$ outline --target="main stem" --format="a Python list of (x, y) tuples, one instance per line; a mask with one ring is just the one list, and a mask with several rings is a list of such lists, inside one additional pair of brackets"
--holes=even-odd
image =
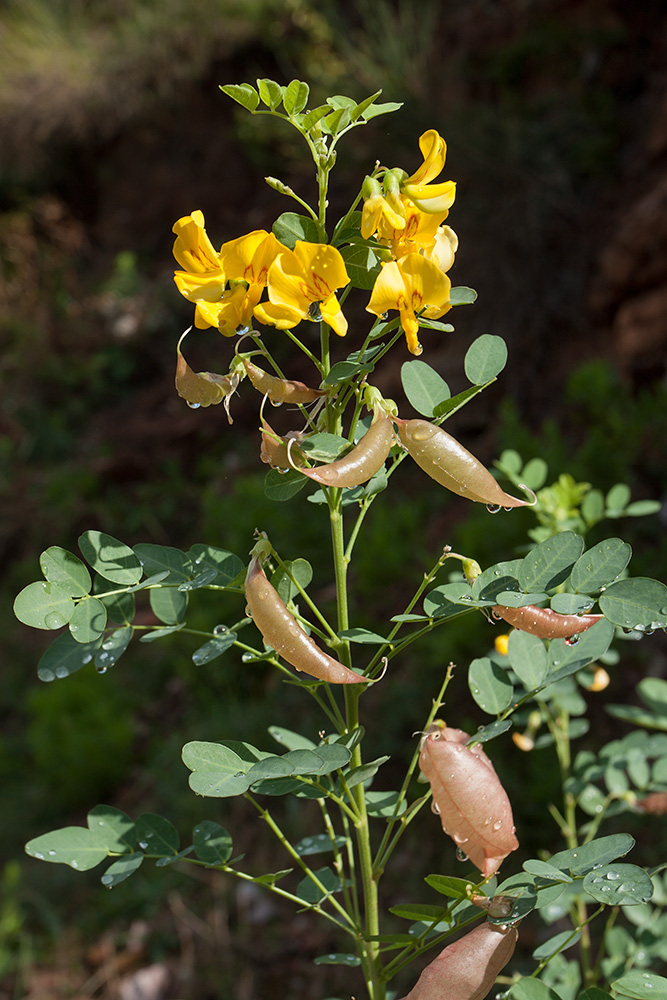
[[(379, 941), (369, 939), (379, 934), (378, 895), (377, 881), (374, 875), (368, 818), (363, 784), (358, 784), (351, 790), (360, 818), (355, 828), (359, 860), (359, 873), (363, 891), (365, 940), (360, 943), (363, 953), (361, 957), (371, 1000), (384, 1000), (385, 992), (379, 956)], [(332, 546), (336, 581), (338, 631), (349, 628), (347, 592), (347, 573), (348, 559), (345, 554), (342, 508), (339, 490), (338, 495), (332, 502), (330, 512)], [(349, 732), (359, 726), (359, 702), (360, 692), (355, 685), (345, 685), (346, 723)], [(356, 745), (352, 753), (350, 764), (352, 768), (360, 766), (362, 762), (360, 744)], [(340, 657), (347, 667), (351, 665), (349, 642), (340, 648)]]

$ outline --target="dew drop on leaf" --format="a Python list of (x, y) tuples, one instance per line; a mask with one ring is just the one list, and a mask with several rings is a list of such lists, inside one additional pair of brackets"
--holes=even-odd
[(501, 506), (497, 504), (492, 504), (490, 503), (486, 505), (487, 511), (492, 514), (496, 514), (501, 510)]

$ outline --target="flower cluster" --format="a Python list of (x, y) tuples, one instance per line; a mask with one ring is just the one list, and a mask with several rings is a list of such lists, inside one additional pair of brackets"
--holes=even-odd
[[(323, 320), (340, 336), (345, 335), (348, 325), (335, 292), (351, 282), (340, 250), (328, 244), (297, 241), (291, 250), (270, 233), (260, 229), (225, 244), (217, 252), (206, 233), (202, 211), (196, 211), (175, 223), (174, 256), (183, 269), (174, 275), (178, 290), (195, 305), (195, 327), (216, 327), (228, 337), (251, 326), (254, 320), (281, 329), (291, 329), (303, 320)], [(450, 309), (451, 282), (446, 272), (452, 267), (458, 242), (455, 232), (443, 223), (455, 198), (455, 182), (432, 183), (445, 166), (446, 144), (436, 130), (428, 130), (419, 140), (423, 162), (411, 176), (400, 168), (380, 168), (365, 180), (361, 191), (364, 201), (360, 227), (361, 238), (385, 257), (375, 281), (366, 310), (378, 316), (397, 309), (410, 352), (418, 356), (422, 350), (418, 338), (419, 316), (437, 320)]]

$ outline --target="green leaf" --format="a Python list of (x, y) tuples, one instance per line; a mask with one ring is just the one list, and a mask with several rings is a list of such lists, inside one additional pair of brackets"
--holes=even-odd
[(568, 930), (557, 934), (546, 941), (542, 942), (532, 953), (532, 957), (538, 961), (549, 958), (567, 949), (575, 944), (580, 938), (580, 932), (574, 933)]
[(508, 648), (508, 655), (511, 666), (528, 692), (539, 687), (546, 676), (548, 671), (548, 661), (547, 652), (542, 640), (532, 634), (516, 630), (512, 630), (509, 637)]
[(659, 501), (649, 500), (638, 501), (628, 504), (624, 511), (625, 516), (630, 516), (635, 517), (651, 515), (660, 511), (662, 506)]
[(107, 609), (103, 602), (93, 597), (85, 597), (77, 604), (70, 617), (69, 626), (70, 632), (77, 642), (84, 643), (93, 642), (103, 634), (107, 623)]
[(321, 120), (324, 116), (330, 112), (330, 105), (326, 104), (323, 104), (306, 113), (301, 120), (301, 127), (306, 131), (308, 131)]
[(299, 734), (285, 728), (276, 726), (270, 726), (268, 731), (276, 741), (290, 750), (301, 749), (312, 749), (316, 748), (316, 744), (311, 740)]
[(513, 687), (505, 672), (495, 663), (487, 657), (472, 660), (468, 675), (468, 686), (475, 701), (481, 709), (489, 714), (498, 714), (508, 708), (513, 698)]
[(52, 546), (43, 552), (40, 557), (40, 565), (45, 578), (50, 583), (56, 583), (73, 598), (82, 597), (90, 593), (91, 585), (91, 577), (86, 567), (76, 556), (64, 549), (57, 546)]
[(324, 133), (334, 136), (336, 135), (350, 124), (351, 116), (349, 107), (342, 107), (335, 110), (330, 114), (320, 120), (320, 127)]
[(138, 558), (128, 546), (109, 535), (96, 530), (90, 530), (83, 533), (79, 539), (79, 547), (86, 561), (105, 579), (117, 584), (131, 586), (139, 582), (142, 576), (142, 567)]
[(311, 904), (318, 903), (330, 894), (341, 891), (342, 885), (340, 880), (331, 869), (325, 867), (318, 870), (313, 873), (317, 878), (324, 888), (324, 893), (308, 876), (301, 880), (296, 890), (296, 895), (301, 899)]
[(557, 593), (552, 598), (550, 603), (552, 610), (560, 614), (566, 615), (579, 614), (586, 614), (593, 606), (594, 600), (585, 594), (581, 595), (566, 593)]
[(539, 860), (528, 860), (522, 866), (524, 871), (540, 878), (552, 881), (570, 883), (572, 880), (570, 876), (553, 865)]
[(621, 833), (598, 838), (585, 845), (572, 849), (558, 852), (550, 858), (549, 863), (555, 867), (567, 869), (575, 878), (583, 876), (594, 870), (598, 870), (625, 855), (635, 846), (635, 839), (628, 834)]
[[(513, 922), (525, 916), (537, 907), (537, 894), (534, 878), (526, 873), (520, 872), (503, 881), (497, 888), (496, 893), (500, 895), (509, 895), (514, 901), (510, 917)], [(500, 917), (490, 922), (497, 923), (502, 923), (504, 919)], [(562, 892), (562, 886), (552, 887), (558, 892)]]
[(252, 113), (257, 107), (259, 103), (259, 96), (254, 87), (246, 83), (242, 84), (223, 85), (219, 88), (228, 96), (248, 110)]
[(62, 679), (80, 670), (83, 666), (92, 661), (94, 653), (100, 646), (100, 640), (86, 644), (80, 644), (67, 632), (58, 637), (48, 648), (42, 656), (38, 664), (37, 673), (40, 680), (47, 683), (58, 679)]
[(607, 494), (605, 499), (607, 516), (620, 516), (630, 499), (631, 493), (629, 486), (623, 483), (619, 483), (612, 487)]
[(192, 790), (201, 795), (209, 797), (225, 797), (243, 794), (248, 788), (250, 784), (245, 772), (249, 770), (248, 763), (232, 750), (220, 744), (194, 741), (184, 745), (182, 752), (183, 763), (192, 771), (189, 782)]
[(229, 630), (224, 634), (209, 641), (196, 649), (192, 654), (192, 660), (195, 665), (200, 666), (212, 661), (220, 656), (235, 644), (237, 637), (237, 633)]
[(409, 401), (416, 411), (429, 418), (433, 417), (435, 408), (444, 402), (450, 399), (451, 395), (448, 385), (436, 371), (428, 364), (419, 360), (413, 360), (404, 363), (401, 367), (401, 379), (404, 391)]
[(147, 632), (140, 636), (139, 641), (142, 642), (151, 642), (168, 636), (182, 629), (185, 623), (181, 621), (178, 625), (168, 626), (164, 628), (157, 628), (151, 631)]
[(160, 815), (149, 813), (144, 813), (137, 820), (135, 830), (137, 840), (141, 850), (148, 852), (152, 855), (165, 856), (173, 855), (178, 852), (180, 844), (180, 837), (178, 832), (171, 822)]
[(319, 229), (316, 222), (310, 217), (291, 212), (285, 212), (273, 224), (272, 231), (279, 241), (289, 248), (293, 250), (297, 240), (313, 243), (318, 243), (320, 239)]
[(326, 432), (317, 432), (302, 442), (301, 447), (310, 459), (325, 462), (331, 462), (335, 460), (350, 448), (350, 442), (345, 438), (339, 435)]
[(48, 630), (54, 630), (62, 627), (68, 623), (75, 608), (75, 604), (66, 588), (57, 583), (35, 582), (24, 588), (17, 596), (14, 602), (14, 613), (18, 620), (31, 627)]
[(404, 103), (388, 102), (383, 104), (372, 104), (361, 113), (361, 117), (366, 121), (368, 121), (375, 117), (393, 112), (399, 110), (403, 105)]
[(371, 791), (366, 791), (366, 796), (367, 810), (369, 815), (377, 818), (390, 818), (397, 815), (399, 816), (406, 810), (407, 806), (405, 799), (401, 800), (400, 807), (397, 808), (400, 794), (396, 791)]
[(641, 868), (630, 864), (611, 864), (596, 870), (588, 872), (584, 879), (583, 889), (599, 902), (612, 906), (622, 906), (633, 905), (648, 902), (653, 895), (654, 887), (648, 873)]
[(600, 609), (613, 624), (626, 628), (635, 628), (643, 631), (667, 627), (667, 587), (662, 583), (651, 578), (636, 577), (612, 583), (599, 598)]
[(509, 1000), (561, 1000), (558, 994), (544, 983), (539, 980), (528, 977), (523, 977), (516, 983), (511, 988), (508, 995)]
[(648, 972), (635, 970), (627, 973), (610, 983), (610, 987), (617, 995), (630, 997), (634, 1000), (667, 1000), (667, 978)]
[(204, 820), (193, 828), (193, 843), (197, 857), (208, 865), (214, 866), (224, 864), (228, 861), (232, 854), (233, 846), (232, 838), (226, 829), (212, 821)]
[(377, 99), (381, 95), (382, 91), (381, 89), (374, 94), (355, 105), (355, 106), (351, 111), (351, 120), (356, 121)]
[(607, 651), (614, 635), (614, 629), (610, 622), (602, 619), (589, 629), (582, 633), (575, 643), (572, 636), (569, 640), (557, 639), (550, 641), (548, 656), (550, 668), (547, 678), (548, 683), (552, 683), (562, 679), (582, 669), (593, 661), (598, 659)]
[(467, 745), (471, 745), (474, 743), (484, 743), (493, 739), (512, 728), (513, 723), (508, 719), (504, 720), (497, 720), (489, 724), (478, 729)]
[(100, 842), (104, 841), (107, 850), (111, 852), (123, 852), (129, 850), (133, 850), (136, 843), (135, 824), (124, 812), (114, 807), (106, 805), (99, 805), (90, 810), (87, 817), (88, 828), (97, 835)]
[(267, 474), (265, 478), (264, 491), (266, 496), (270, 499), (279, 502), (287, 501), (296, 494), (305, 486), (310, 483), (309, 478), (296, 471), (292, 471), (282, 474), (278, 470), (272, 469)]
[(501, 337), (486, 334), (479, 337), (471, 344), (465, 356), (464, 363), (464, 368), (466, 376), (471, 383), (476, 385), (485, 383), (497, 377), (506, 365), (508, 355), (506, 343)]
[(303, 558), (299, 558), (285, 562), (285, 569), (280, 565), (271, 578), (271, 583), (278, 592), (281, 598), (285, 603), (298, 598), (299, 592), (294, 581), (305, 591), (313, 578), (313, 570), (311, 564)]
[(374, 760), (351, 769), (345, 774), (345, 782), (350, 789), (355, 786), (366, 782), (373, 778), (381, 766), (391, 758), (388, 756), (383, 756)]
[(359, 289), (368, 290), (372, 289), (376, 279), (381, 269), (381, 262), (371, 247), (359, 242), (342, 247), (340, 251), (352, 286)]
[(427, 923), (439, 923), (443, 921), (451, 922), (451, 915), (448, 908), (431, 904), (408, 903), (395, 906), (389, 908), (389, 912), (400, 918)]
[(149, 600), (151, 608), (156, 617), (167, 625), (173, 625), (182, 622), (188, 603), (188, 595), (174, 587), (167, 587), (163, 589), (154, 589), (149, 592)]
[(213, 546), (197, 543), (190, 548), (188, 555), (193, 561), (195, 571), (199, 573), (207, 569), (215, 569), (217, 574), (214, 581), (217, 586), (225, 586), (234, 581), (245, 568), (244, 563), (233, 553)]
[(458, 899), (468, 899), (468, 888), (470, 884), (470, 880), (433, 874), (426, 877), (425, 882), (432, 888), (441, 894)]
[(482, 574), (473, 581), (472, 592), (474, 599), (492, 605), (499, 603), (497, 599), (499, 593), (509, 591), (522, 592), (518, 580), (519, 573), (522, 563), (522, 559), (510, 560), (512, 561), (501, 562), (484, 570)]
[[(328, 853), (332, 851), (334, 847), (331, 837), (327, 834), (318, 834), (320, 835), (309, 836), (304, 838), (295, 845), (296, 852), (302, 857), (323, 853)], [(345, 837), (338, 834), (335, 838), (335, 845), (339, 848), (345, 845), (347, 841)]]
[(144, 856), (140, 851), (129, 856), (117, 860), (110, 865), (101, 877), (101, 883), (108, 888), (112, 888), (122, 882), (136, 872), (144, 860)]
[(56, 830), (33, 839), (25, 845), (25, 851), (29, 856), (50, 862), (66, 864), (80, 872), (92, 869), (108, 856), (105, 831), (98, 832), (82, 827), (72, 826)]
[(548, 473), (548, 467), (546, 462), (540, 458), (533, 458), (526, 464), (521, 473), (521, 482), (528, 486), (534, 490), (538, 490), (544, 486)]
[(584, 544), (582, 537), (570, 531), (566, 531), (547, 539), (531, 550), (524, 559), (519, 571), (519, 582), (524, 591), (546, 591), (559, 585), (565, 581), (582, 552)]
[(252, 879), (252, 882), (262, 885), (275, 885), (280, 880), (285, 877), (294, 870), (291, 868), (272, 873), (268, 873), (263, 875), (257, 876)]
[(591, 987), (578, 994), (576, 1000), (611, 1000), (611, 995), (605, 991), (597, 987)]
[(547, 596), (545, 592), (528, 593), (524, 593), (513, 590), (502, 591), (497, 594), (497, 603), (503, 606), (513, 608), (519, 608), (538, 604), (545, 600)]
[(339, 638), (345, 639), (349, 641), (364, 644), (384, 644), (388, 641), (383, 637), (376, 633), (362, 628), (353, 628), (338, 632)]
[(283, 88), (273, 80), (266, 78), (256, 80), (260, 100), (272, 110), (276, 110), (282, 102), (283, 96)]
[(474, 600), (469, 586), (466, 582), (445, 584), (435, 588), (426, 595), (423, 602), (424, 611), (430, 617), (435, 618), (448, 617), (453, 614), (460, 614), (467, 608), (483, 606)]
[(436, 407), (434, 414), (435, 418), (445, 417), (452, 414), (460, 409), (475, 396), (483, 391), (491, 385), (496, 380), (492, 380), (482, 385), (474, 385), (460, 393), (450, 399), (443, 402)]
[(162, 578), (166, 583), (179, 584), (193, 576), (193, 568), (190, 556), (174, 547), (145, 543), (141, 543), (133, 547), (133, 551), (141, 562), (144, 572), (148, 576), (166, 571), (167, 575)]
[(641, 680), (637, 687), (638, 693), (643, 701), (654, 711), (660, 715), (667, 715), (667, 681), (663, 679), (655, 677), (646, 677)]
[(599, 522), (604, 516), (604, 501), (602, 493), (598, 490), (590, 490), (583, 499), (580, 509), (581, 514), (587, 525), (592, 526)]
[[(130, 625), (134, 618), (136, 611), (136, 601), (132, 592), (125, 592), (123, 593), (118, 593), (107, 596), (99, 596), (98, 599), (102, 601), (107, 610), (107, 615), (108, 621), (120, 625)], [(103, 592), (108, 586), (99, 576), (96, 579), (102, 587)], [(98, 585), (94, 589), (99, 590)]]
[(627, 566), (632, 553), (631, 547), (619, 538), (609, 538), (600, 542), (582, 554), (573, 567), (570, 576), (569, 586), (578, 593), (590, 594), (599, 590), (614, 581)]
[(288, 115), (300, 114), (307, 105), (309, 94), (309, 87), (307, 83), (294, 79), (284, 88), (283, 104)]
[(375, 368), (372, 362), (363, 362), (347, 360), (335, 363), (322, 383), (323, 386), (330, 385), (336, 385), (350, 380), (360, 373), (366, 373), (371, 371)]
[(450, 289), (450, 304), (453, 306), (467, 304), (471, 304), (475, 302), (477, 298), (477, 292), (472, 288), (465, 286), (457, 286)]
[(326, 955), (317, 957), (313, 959), (314, 965), (343, 965), (353, 967), (361, 965), (361, 960), (358, 955), (349, 953), (331, 953)]

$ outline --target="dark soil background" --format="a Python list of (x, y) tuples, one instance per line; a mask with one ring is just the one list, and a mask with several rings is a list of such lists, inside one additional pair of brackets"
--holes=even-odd
[[(204, 540), (245, 554), (263, 500), (255, 444), (256, 401), (241, 393), (230, 429), (221, 410), (191, 411), (173, 390), (175, 345), (192, 312), (173, 286), (172, 223), (201, 208), (214, 244), (270, 224), (293, 206), (263, 183), (264, 174), (275, 174), (308, 198), (314, 190), (312, 170), (286, 125), (246, 115), (219, 91), (218, 84), (297, 76), (311, 83), (313, 107), (331, 92), (362, 98), (382, 87), (384, 100), (404, 100), (401, 111), (355, 131), (341, 145), (329, 210), (342, 213), (376, 159), (410, 169), (418, 163), (417, 136), (436, 127), (450, 146), (444, 175), (459, 184), (449, 221), (461, 239), (452, 281), (479, 290), (476, 306), (457, 311), (448, 339), (424, 338), (425, 358), (459, 391), (464, 350), (480, 333), (500, 334), (508, 343), (511, 361), (498, 384), (457, 417), (456, 434), (488, 464), (505, 446), (548, 459), (552, 481), (563, 471), (603, 489), (628, 481), (635, 499), (664, 497), (667, 425), (667, 12), (660, 0), (395, 0), (201, 0), (3, 1), (0, 8), (0, 360), (0, 552), (4, 573), (0, 770), (5, 865), (0, 892), (0, 998), (133, 1000), (281, 997), (301, 1000), (354, 991), (352, 973), (310, 962), (334, 943), (310, 920), (216, 878), (156, 872), (102, 897), (96, 873), (83, 877), (22, 859), (22, 842), (50, 827), (82, 822), (89, 807), (104, 800), (132, 812), (170, 809), (175, 783), (185, 784), (177, 758), (184, 739), (220, 739), (241, 713), (252, 733), (262, 733), (275, 688), (265, 676), (234, 680), (193, 672), (188, 648), (140, 650), (110, 678), (76, 676), (62, 686), (38, 687), (34, 667), (48, 640), (16, 626), (11, 613), (12, 596), (37, 575), (38, 554), (51, 543), (75, 550), (79, 532), (96, 526), (132, 544), (143, 540), (182, 547)], [(407, 487), (402, 501), (374, 526), (392, 577), (468, 525), (466, 505), (436, 506)], [(665, 547), (656, 516), (628, 528), (638, 557), (636, 574), (665, 576)], [(240, 804), (225, 813), (225, 824), (242, 832), (254, 871), (281, 868)], [(317, 530), (294, 523), (280, 505), (267, 512), (288, 549), (316, 560), (321, 547)], [(230, 343), (207, 331), (187, 342), (193, 368), (226, 371)], [(357, 596), (371, 619), (387, 600), (372, 583), (373, 557), (361, 551)], [(387, 738), (396, 752), (421, 717), (384, 704)], [(664, 649), (657, 641), (634, 659), (626, 677), (665, 673)], [(410, 355), (399, 351), (377, 377), (383, 392), (401, 399), (399, 367)], [(171, 814), (190, 821), (213, 815), (183, 789)], [(494, 523), (492, 539), (467, 526), (489, 558), (501, 558), (492, 545), (521, 542)], [(341, 358), (359, 345), (368, 318), (362, 310), (338, 350)], [(528, 761), (524, 778), (537, 796), (550, 794), (539, 766)], [(433, 695), (408, 669), (401, 700)], [(632, 697), (626, 678), (613, 689), (616, 700)], [(394, 879), (410, 878), (407, 855)]]

